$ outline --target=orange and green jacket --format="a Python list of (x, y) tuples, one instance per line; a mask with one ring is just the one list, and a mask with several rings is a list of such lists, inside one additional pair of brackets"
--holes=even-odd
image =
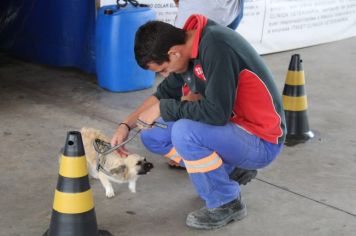
[[(281, 96), (273, 80), (273, 76), (259, 55), (247, 41), (236, 32), (226, 27), (221, 26), (201, 15), (192, 15), (187, 21), (184, 27), (185, 30), (197, 30), (195, 35), (189, 68), (186, 72), (181, 74), (171, 73), (158, 87), (155, 95), (160, 101), (160, 110), (162, 118), (166, 121), (174, 121), (184, 118), (215, 125), (225, 125), (229, 120), (247, 131), (267, 141), (275, 144), (284, 142), (286, 133), (286, 125)], [(203, 98), (197, 101), (181, 101), (182, 87), (186, 84), (191, 92), (202, 94)]]

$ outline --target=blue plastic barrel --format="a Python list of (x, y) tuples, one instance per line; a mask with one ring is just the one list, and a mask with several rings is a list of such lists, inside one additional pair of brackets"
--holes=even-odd
[(139, 27), (148, 21), (156, 18), (155, 12), (148, 7), (139, 6), (135, 7), (129, 3), (126, 7), (119, 8), (115, 5), (101, 7), (98, 11), (96, 30), (96, 61), (97, 77), (99, 86), (113, 92), (124, 92), (138, 90), (148, 88), (152, 86), (154, 81), (155, 75), (152, 71), (142, 69), (136, 62), (134, 54), (134, 42), (135, 34)]

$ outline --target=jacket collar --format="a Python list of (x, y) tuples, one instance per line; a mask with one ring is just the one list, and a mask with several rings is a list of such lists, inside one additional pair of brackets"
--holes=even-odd
[(194, 36), (192, 52), (191, 53), (191, 58), (193, 59), (197, 58), (199, 51), (198, 52), (199, 46), (199, 44), (202, 33), (202, 31), (206, 25), (208, 20), (205, 16), (197, 14), (194, 14), (189, 17), (185, 23), (184, 27), (182, 28), (186, 31), (191, 30), (196, 30), (196, 32)]

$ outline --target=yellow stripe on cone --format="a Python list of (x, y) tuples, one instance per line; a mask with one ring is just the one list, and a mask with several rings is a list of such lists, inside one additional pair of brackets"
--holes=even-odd
[(74, 178), (82, 177), (88, 175), (87, 165), (85, 156), (78, 157), (72, 158), (74, 157), (69, 157), (62, 155), (60, 167), (59, 172), (59, 174), (63, 176), (63, 177)]
[(307, 97), (305, 96), (296, 97), (288, 96), (283, 95), (282, 97), (284, 106), (284, 109), (290, 111), (301, 111), (306, 110), (308, 106), (307, 103)]
[(61, 213), (72, 214), (74, 214), (86, 212), (94, 208), (94, 205), (91, 188), (88, 191), (80, 193), (64, 193), (57, 190), (55, 190), (55, 194), (54, 198), (53, 209)]
[(286, 79), (285, 84), (290, 85), (298, 86), (299, 85), (305, 85), (305, 82), (304, 71), (289, 71), (288, 70)]

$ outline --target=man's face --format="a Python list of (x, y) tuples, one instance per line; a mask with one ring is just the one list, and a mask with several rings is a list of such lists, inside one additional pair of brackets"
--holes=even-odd
[(178, 53), (172, 53), (170, 54), (169, 55), (169, 61), (161, 64), (153, 63), (155, 62), (148, 63), (148, 69), (161, 74), (163, 77), (167, 77), (170, 73), (174, 72), (175, 73), (182, 73), (188, 70), (189, 58), (184, 58)]

